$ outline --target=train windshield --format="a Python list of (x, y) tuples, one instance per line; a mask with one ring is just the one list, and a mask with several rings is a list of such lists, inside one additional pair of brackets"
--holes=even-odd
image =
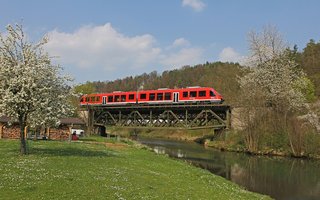
[(213, 91), (210, 91), (210, 97), (214, 97), (215, 95)]

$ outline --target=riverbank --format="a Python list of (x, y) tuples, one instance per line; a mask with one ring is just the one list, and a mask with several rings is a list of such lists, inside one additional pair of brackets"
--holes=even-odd
[(234, 131), (230, 131), (218, 136), (213, 140), (205, 140), (204, 145), (208, 147), (217, 149), (221, 151), (237, 152), (241, 153), (252, 154), (250, 155), (270, 156), (291, 157), (305, 159), (320, 159), (320, 152), (318, 146), (320, 143), (320, 136), (315, 134), (307, 140), (300, 144), (309, 147), (304, 147), (305, 151), (304, 151), (299, 155), (294, 155), (291, 150), (290, 145), (286, 138), (283, 138), (276, 140), (273, 138), (260, 138), (260, 144), (257, 150), (253, 151), (248, 149), (245, 144), (245, 139), (242, 133)]
[(18, 151), (19, 141), (13, 140), (0, 140), (0, 194), (2, 199), (270, 199), (269, 197), (250, 192), (218, 176), (213, 175), (206, 171), (192, 166), (184, 162), (171, 159), (163, 155), (157, 155), (146, 148), (131, 141), (125, 140), (120, 142), (115, 139), (95, 138), (85, 138), (85, 141), (74, 142), (36, 141), (28, 141), (30, 155), (20, 156)]
[[(211, 134), (208, 134), (208, 130), (184, 130), (174, 129), (137, 129), (117, 128), (112, 128), (109, 133), (115, 135), (119, 135), (123, 137), (130, 137), (138, 135), (143, 137), (156, 138), (160, 138), (176, 140), (189, 141), (195, 141), (199, 139), (200, 138), (206, 138), (206, 137)], [(213, 130), (212, 132), (211, 136), (212, 134), (213, 136)]]
[[(248, 150), (245, 145), (245, 140), (241, 132), (233, 131), (227, 131), (219, 133), (215, 133), (211, 130), (204, 129), (200, 130), (171, 130), (157, 129), (159, 130), (143, 129), (139, 130), (135, 129), (129, 129), (121, 128), (119, 129), (112, 129), (111, 132), (113, 134), (119, 135), (123, 137), (129, 137), (137, 135), (142, 136), (140, 137), (158, 138), (177, 140), (186, 141), (192, 141), (203, 144), (207, 147), (213, 148), (217, 149), (221, 151), (228, 151), (232, 152), (245, 153), (253, 155), (273, 156), (292, 157), (312, 159), (320, 159), (320, 151), (318, 147), (320, 143), (320, 136), (315, 134), (306, 141), (305, 142), (309, 147), (307, 151), (298, 156), (293, 155), (290, 150), (290, 146), (288, 141), (284, 137), (274, 138), (261, 138), (261, 144), (258, 150), (254, 151)], [(210, 131), (213, 133), (208, 133)]]

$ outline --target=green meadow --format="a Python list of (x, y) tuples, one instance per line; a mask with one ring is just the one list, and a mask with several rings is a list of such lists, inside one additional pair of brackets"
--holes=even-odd
[(39, 141), (28, 141), (29, 154), (25, 156), (19, 155), (19, 140), (0, 140), (0, 199), (140, 199), (245, 199), (269, 199), (269, 197), (247, 191), (235, 184), (220, 177), (182, 161), (172, 159), (162, 155), (158, 155), (140, 145), (130, 141), (119, 141), (93, 138), (77, 142)]

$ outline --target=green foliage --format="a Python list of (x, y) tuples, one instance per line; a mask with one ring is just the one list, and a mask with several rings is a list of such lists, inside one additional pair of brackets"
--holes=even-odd
[(290, 151), (289, 146), (289, 142), (287, 133), (283, 132), (266, 132), (268, 133), (263, 133), (260, 141), (260, 145), (259, 145), (261, 150), (264, 149), (271, 149), (273, 150), (289, 152)]
[[(302, 77), (294, 83), (294, 87), (298, 90), (301, 91), (305, 98), (306, 98), (307, 102), (312, 102), (316, 100), (315, 91), (315, 87), (313, 83), (310, 79), (306, 77)], [(320, 74), (319, 75), (320, 77)]]
[(300, 65), (307, 74), (315, 86), (315, 92), (317, 96), (320, 96), (320, 46), (320, 42), (316, 43), (312, 38), (301, 53), (297, 53), (296, 58), (296, 59)]
[(74, 87), (74, 92), (77, 94), (88, 94), (95, 93), (96, 91), (96, 89), (93, 83), (89, 82), (84, 83), (86, 84), (81, 84)]
[(96, 88), (94, 84), (90, 82), (85, 82), (87, 83), (81, 84), (74, 86), (73, 90), (75, 95), (69, 97), (71, 106), (73, 107), (75, 111), (73, 117), (79, 117), (79, 101), (80, 97), (84, 94), (89, 94), (96, 93)]
[(230, 131), (228, 132), (227, 132), (225, 140), (227, 141), (231, 141), (234, 142), (234, 146), (237, 147), (241, 147), (242, 149), (245, 145), (243, 133), (236, 131)]
[(250, 192), (218, 176), (214, 175), (207, 171), (192, 166), (180, 161), (171, 159), (166, 156), (157, 155), (152, 152), (119, 143), (113, 144), (98, 143), (90, 144), (82, 142), (73, 143), (46, 141), (30, 142), (30, 154), (25, 157), (20, 157), (15, 150), (18, 143), (12, 140), (0, 140), (0, 191), (1, 199), (271, 199), (268, 197)]
[(320, 135), (318, 133), (312, 132), (308, 132), (307, 134), (306, 132), (305, 143), (305, 152), (306, 154), (317, 155), (319, 156), (320, 154), (320, 150), (319, 146), (320, 142)]
[[(238, 131), (233, 130), (225, 132), (226, 133), (221, 136), (225, 135), (224, 136), (213, 140), (209, 145), (216, 146), (214, 145), (219, 146), (220, 144), (220, 148), (228, 149), (236, 151), (245, 151), (246, 148), (245, 141), (244, 133), (242, 131)], [(221, 141), (223, 141), (222, 145), (221, 142)]]

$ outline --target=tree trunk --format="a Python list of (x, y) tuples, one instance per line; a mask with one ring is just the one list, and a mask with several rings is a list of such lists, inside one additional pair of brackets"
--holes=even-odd
[(287, 133), (290, 146), (292, 153), (295, 156), (299, 156), (295, 150), (295, 148), (294, 143), (292, 138), (293, 136), (291, 135), (289, 130), (287, 121), (288, 119), (287, 114), (288, 116), (288, 112), (289, 111), (285, 112), (284, 118), (285, 128), (285, 132)]
[(3, 128), (4, 124), (0, 123), (0, 139), (2, 139), (3, 132)]
[(20, 133), (20, 154), (22, 155), (26, 155), (27, 153), (27, 147), (25, 135), (26, 120), (24, 119), (26, 119), (25, 115), (20, 115), (19, 117)]
[(47, 127), (46, 130), (46, 136), (49, 141), (50, 139), (50, 127)]
[(68, 132), (68, 142), (71, 142), (72, 132), (72, 127), (73, 125), (69, 126), (68, 127), (69, 131)]

